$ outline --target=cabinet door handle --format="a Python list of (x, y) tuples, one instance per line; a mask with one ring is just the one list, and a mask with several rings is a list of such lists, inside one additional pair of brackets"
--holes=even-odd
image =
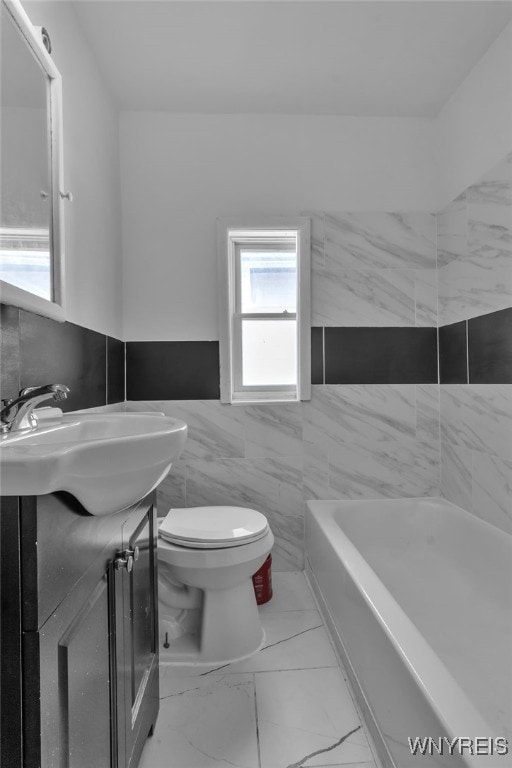
[(123, 555), (116, 557), (114, 561), (114, 566), (116, 570), (120, 570), (125, 569), (130, 573), (133, 569), (134, 560), (133, 556), (129, 553), (126, 557), (126, 551)]

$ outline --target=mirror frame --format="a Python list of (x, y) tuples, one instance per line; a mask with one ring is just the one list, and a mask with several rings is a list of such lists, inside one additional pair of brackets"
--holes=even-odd
[(21, 38), (29, 47), (48, 78), (48, 147), (50, 154), (51, 217), (50, 248), (52, 270), (53, 300), (50, 301), (4, 281), (0, 280), (0, 301), (63, 322), (65, 318), (64, 295), (64, 230), (62, 197), (63, 183), (63, 149), (62, 112), (62, 81), (60, 73), (44, 45), (38, 29), (33, 25), (19, 0), (1, 0), (3, 6), (12, 19), (19, 32)]

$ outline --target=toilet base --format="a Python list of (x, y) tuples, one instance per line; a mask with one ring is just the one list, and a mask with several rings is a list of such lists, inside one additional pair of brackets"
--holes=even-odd
[(171, 642), (169, 648), (164, 648), (165, 624), (162, 620), (160, 635), (160, 663), (182, 665), (220, 665), (232, 663), (250, 657), (262, 648), (266, 637), (261, 625), (252, 582), (250, 579), (228, 589), (205, 590), (203, 596), (202, 617), (199, 634), (187, 634)]

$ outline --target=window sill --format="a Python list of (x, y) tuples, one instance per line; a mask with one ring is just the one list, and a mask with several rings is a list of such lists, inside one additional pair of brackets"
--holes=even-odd
[(249, 394), (234, 394), (230, 403), (232, 405), (256, 405), (282, 403), (297, 403), (301, 402), (296, 394), (286, 393), (280, 394), (275, 392), (271, 393), (258, 393), (254, 392)]

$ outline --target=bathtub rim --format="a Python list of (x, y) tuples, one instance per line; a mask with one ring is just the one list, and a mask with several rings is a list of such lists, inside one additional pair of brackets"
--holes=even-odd
[[(385, 501), (436, 501), (455, 507), (452, 503), (438, 497), (371, 500), (365, 499), (351, 500), (307, 501), (305, 515), (305, 543), (306, 559), (317, 584), (320, 595), (330, 613), (308, 553), (308, 525), (311, 517), (321, 529), (351, 579), (356, 585), (366, 604), (384, 631), (390, 642), (427, 700), (433, 711), (443, 726), (447, 737), (488, 735), (499, 736), (478, 711), (453, 677), (451, 673), (359, 551), (332, 516), (336, 508)], [(469, 768), (481, 768), (482, 763), (472, 755), (464, 755)], [(342, 655), (346, 655), (352, 667), (341, 636)], [(363, 690), (354, 671), (357, 684), (356, 689)], [(444, 703), (447, 699), (451, 702), (449, 708)], [(465, 712), (464, 718), (459, 716), (460, 710)], [(383, 617), (384, 606), (387, 612), (386, 618)], [(332, 617), (335, 627), (337, 621)]]

